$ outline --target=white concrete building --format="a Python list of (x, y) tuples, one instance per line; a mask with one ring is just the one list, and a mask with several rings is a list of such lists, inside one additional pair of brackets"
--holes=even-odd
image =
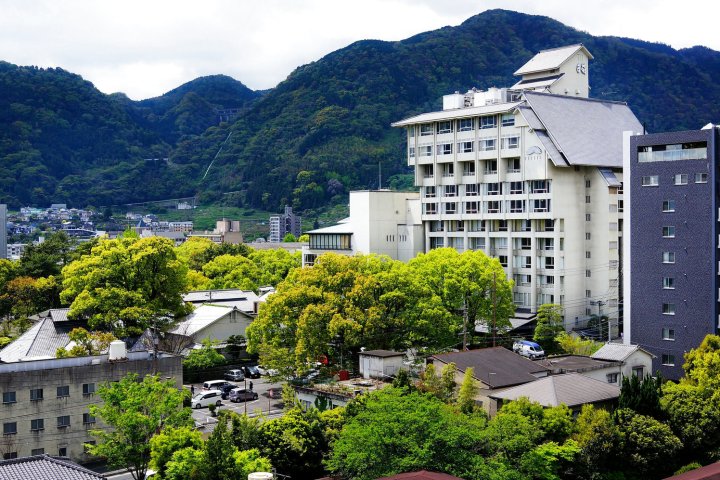
[(420, 187), (425, 250), (450, 246), (460, 251), (480, 249), (500, 260), (509, 278), (515, 281), (514, 299), (519, 311), (534, 312), (541, 304), (558, 303), (565, 307), (566, 328), (581, 326), (593, 314), (609, 315), (613, 324), (618, 316), (621, 292), (619, 270), (622, 221), (622, 131), (642, 129), (640, 123), (624, 103), (588, 99), (588, 62), (592, 57), (582, 44), (540, 52), (515, 73), (523, 77), (510, 89), (473, 90), (443, 97), (443, 110), (414, 116), (392, 124), (407, 129), (408, 165), (415, 168), (415, 184)]
[(310, 238), (308, 246), (303, 247), (303, 266), (312, 265), (321, 253), (330, 252), (351, 255), (358, 253), (367, 254), (371, 253), (387, 255), (394, 259), (405, 261), (412, 259), (416, 254), (422, 252), (424, 236), (420, 212), (420, 195), (415, 192), (400, 192), (384, 190), (358, 191), (350, 192), (350, 216), (334, 226), (313, 230), (308, 233)]

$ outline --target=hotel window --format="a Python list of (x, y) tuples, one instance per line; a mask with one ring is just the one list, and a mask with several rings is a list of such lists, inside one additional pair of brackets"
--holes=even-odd
[(484, 117), (480, 117), (480, 128), (483, 129), (494, 128), (497, 126), (496, 117), (494, 116), (486, 116)]
[(435, 203), (426, 203), (428, 204), (423, 204), (425, 214), (437, 214), (437, 204)]
[(586, 195), (585, 198), (585, 203), (587, 204), (591, 203), (591, 199), (590, 195)]
[(525, 201), (523, 200), (511, 200), (510, 203), (510, 213), (524, 213), (525, 211)]
[(530, 238), (522, 237), (523, 238), (516, 239), (517, 243), (519, 249), (524, 250), (531, 250), (532, 246), (532, 241)]
[(675, 210), (675, 200), (664, 200), (662, 206), (662, 211), (665, 212), (674, 212)]
[(657, 175), (654, 175), (650, 176), (643, 176), (642, 179), (642, 186), (658, 186), (659, 184), (659, 176)]
[(550, 184), (548, 180), (533, 180), (531, 183), (531, 193), (535, 194), (536, 193), (549, 193), (550, 189)]
[(483, 139), (479, 140), (479, 151), (492, 151), (496, 150), (496, 141), (493, 137), (493, 139)]
[(517, 173), (521, 171), (521, 165), (520, 158), (509, 158), (507, 164), (507, 172), (510, 173)]
[(675, 340), (675, 330), (670, 328), (663, 328), (662, 331), (662, 339), (665, 340)]
[(476, 184), (469, 184), (465, 185), (465, 195), (468, 196), (477, 196), (478, 194), (478, 185)]
[(465, 213), (478, 213), (478, 206), (479, 202), (475, 201), (471, 202), (465, 202)]
[(590, 188), (591, 186), (591, 180), (587, 179), (585, 181), (585, 186), (586, 188)]
[(453, 177), (454, 175), (454, 165), (451, 163), (447, 164), (443, 164), (442, 171), (442, 176), (445, 177)]
[(422, 165), (424, 174), (424, 178), (433, 178), (434, 176), (434, 169), (433, 165)]
[(458, 131), (469, 131), (473, 130), (474, 126), (474, 119), (470, 118), (468, 119), (462, 119), (458, 120)]
[(426, 157), (427, 156), (432, 156), (432, 145), (428, 145), (424, 146), (421, 146), (420, 149), (420, 156)]
[(591, 276), (591, 270), (586, 270), (585, 272), (585, 276), (586, 278), (590, 278)]
[(674, 184), (677, 185), (686, 185), (688, 182), (688, 175), (686, 174), (676, 174), (674, 177)]
[(458, 153), (472, 153), (474, 150), (474, 142), (472, 141), (468, 141), (464, 142), (460, 142), (458, 145)]
[(502, 114), (502, 126), (514, 126), (515, 124), (515, 118), (513, 114), (509, 113), (510, 114)]
[(508, 221), (506, 220), (498, 220), (497, 223), (497, 231), (508, 231)]
[(438, 134), (451, 133), (452, 131), (452, 122), (450, 121), (444, 121), (442, 122), (438, 122), (437, 127), (437, 132)]
[(70, 426), (70, 418), (69, 414), (64, 416), (58, 416), (57, 419), (57, 427), (60, 428), (65, 428)]
[(673, 226), (663, 226), (662, 229), (662, 234), (663, 238), (674, 238), (675, 236), (675, 227)]
[(502, 267), (503, 267), (507, 268), (508, 264), (508, 256), (506, 255), (499, 255), (498, 258), (498, 260)]
[(670, 264), (674, 264), (675, 262), (675, 253), (673, 252), (663, 252), (663, 263)]
[(524, 192), (524, 183), (520, 181), (516, 181), (518, 182), (510, 182), (510, 194), (523, 194)]
[(416, 134), (416, 131), (414, 126), (410, 126), (412, 127), (408, 127), (408, 135), (410, 138), (414, 138)]
[(674, 366), (675, 364), (675, 356), (671, 354), (662, 354), (661, 359), (661, 361), (662, 365), (667, 366)]
[(675, 315), (675, 304), (673, 303), (663, 303), (662, 306), (662, 313), (665, 315)]
[(420, 135), (423, 136), (428, 136), (433, 135), (434, 131), (433, 126), (432, 124), (422, 124), (420, 127)]
[(501, 183), (487, 183), (487, 195), (498, 195), (502, 193)]
[(500, 202), (498, 201), (488, 201), (490, 202), (486, 202), (487, 206), (487, 213), (500, 213)]
[(591, 234), (590, 232), (586, 232), (585, 235), (586, 240), (591, 240)]
[(444, 188), (444, 194), (442, 194), (446, 197), (453, 197), (457, 196), (457, 186), (455, 185), (446, 185)]
[(535, 199), (537, 200), (533, 200), (533, 212), (546, 212), (550, 211), (550, 200), (548, 199)]
[(696, 173), (695, 176), (695, 183), (707, 183), (708, 181), (708, 174), (706, 173)]
[(473, 162), (463, 162), (463, 175), (466, 176), (474, 176), (475, 174), (475, 163)]
[(591, 290), (585, 290), (585, 296), (586, 298), (590, 298), (592, 297)]
[(40, 431), (44, 430), (44, 419), (32, 419), (31, 422), (31, 426), (30, 430), (33, 431)]
[(675, 289), (674, 282), (674, 277), (664, 277), (663, 280), (663, 289)]
[(452, 154), (452, 144), (450, 143), (447, 143), (443, 144), (439, 144), (438, 147), (439, 152), (437, 153), (440, 155), (448, 155)]
[(424, 191), (425, 195), (424, 194), (425, 198), (434, 198), (436, 195), (436, 190), (434, 186), (427, 186), (429, 187), (425, 187)]
[(410, 158), (414, 158), (415, 156), (415, 147), (411, 146), (408, 150), (408, 154)]
[(517, 136), (514, 136), (510, 137), (505, 137), (501, 138), (501, 149), (517, 149), (519, 146), (519, 137)]
[(587, 222), (591, 221), (591, 215), (592, 214), (588, 213), (585, 215), (586, 219)]
[(586, 251), (585, 254), (586, 259), (590, 259), (591, 257), (591, 253), (590, 251)]
[(449, 214), (453, 214), (457, 213), (457, 203), (455, 202), (446, 202), (448, 203), (444, 203), (444, 209), (445, 209), (444, 213)]
[(485, 163), (485, 169), (484, 173), (487, 174), (497, 174), (497, 160), (487, 160)]
[(544, 267), (546, 269), (554, 269), (554, 257), (543, 257), (545, 258)]

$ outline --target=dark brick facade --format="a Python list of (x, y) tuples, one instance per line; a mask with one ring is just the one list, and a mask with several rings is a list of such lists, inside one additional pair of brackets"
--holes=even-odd
[[(718, 315), (718, 192), (718, 129), (714, 129), (633, 136), (630, 143), (630, 198), (626, 202), (631, 210), (630, 220), (631, 236), (630, 272), (624, 272), (626, 280), (630, 276), (631, 296), (625, 300), (631, 302), (631, 342), (648, 350), (657, 356), (653, 363), (653, 370), (661, 372), (666, 378), (677, 379), (683, 375), (684, 353), (698, 346), (707, 333), (717, 333)], [(638, 161), (638, 148), (645, 146), (680, 144), (691, 142), (707, 142), (708, 160)], [(659, 177), (658, 186), (642, 186), (642, 177), (655, 175)], [(687, 174), (687, 185), (676, 185), (673, 178), (678, 174)], [(676, 263), (663, 263), (663, 252), (674, 252)], [(663, 238), (663, 227), (674, 227), (674, 238)], [(674, 212), (663, 212), (664, 201), (674, 201)], [(707, 183), (695, 183), (697, 173), (708, 173)], [(663, 328), (673, 329), (674, 340), (664, 339)], [(674, 316), (663, 311), (663, 304), (674, 305)], [(673, 278), (673, 289), (664, 288), (664, 278)], [(669, 355), (674, 356), (674, 366), (665, 365)]]

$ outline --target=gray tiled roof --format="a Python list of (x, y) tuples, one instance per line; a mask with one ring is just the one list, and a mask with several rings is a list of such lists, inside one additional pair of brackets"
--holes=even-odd
[(379, 357), (389, 357), (404, 356), (404, 352), (398, 352), (386, 350), (371, 350), (365, 351), (360, 352), (360, 355)]
[(515, 72), (514, 75), (520, 75), (556, 69), (560, 67), (563, 63), (580, 49), (584, 50), (585, 54), (591, 59), (593, 58), (589, 51), (581, 44), (575, 44), (551, 49), (543, 50), (539, 52)]
[(33, 456), (0, 461), (0, 478), (4, 480), (95, 480), (107, 478), (102, 475), (82, 467), (69, 460), (62, 458), (57, 458), (46, 455)]
[(508, 387), (534, 381), (538, 378), (533, 374), (546, 374), (548, 369), (513, 352), (503, 347), (494, 347), (467, 351), (436, 355), (431, 357), (443, 363), (455, 363), (458, 370), (464, 372), (467, 367), (474, 367), (474, 377), (492, 388)]
[(544, 406), (550, 407), (564, 404), (571, 407), (611, 400), (619, 396), (621, 390), (618, 386), (593, 379), (578, 373), (567, 373), (569, 374), (553, 375), (496, 393), (491, 394), (490, 397), (495, 399), (514, 400), (525, 397)]
[(607, 343), (601, 347), (601, 348), (591, 355), (592, 358), (605, 360), (624, 361), (637, 350), (641, 350), (652, 356), (653, 355), (637, 345), (624, 344), (620, 343)]
[(74, 328), (80, 326), (87, 326), (83, 323), (66, 321), (54, 322), (50, 316), (41, 320), (15, 340), (0, 351), (0, 362), (9, 363), (25, 360), (32, 357), (37, 358), (55, 358), (57, 349), (63, 347), (67, 346), (69, 342), (69, 332)]
[[(624, 103), (533, 92), (525, 92), (524, 97), (528, 105), (534, 112), (545, 128), (547, 135), (569, 165), (581, 165), (615, 167), (622, 167), (623, 151), (623, 131), (642, 132), (642, 126), (628, 106)], [(553, 158), (554, 163), (558, 165), (558, 160)]]

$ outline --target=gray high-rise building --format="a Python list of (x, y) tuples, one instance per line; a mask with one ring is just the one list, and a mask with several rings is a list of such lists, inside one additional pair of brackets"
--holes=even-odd
[(292, 207), (286, 205), (284, 209), (284, 214), (276, 215), (271, 216), (269, 220), (270, 229), (269, 242), (281, 242), (287, 233), (292, 233), (295, 237), (299, 237), (302, 234), (301, 217), (292, 213)]

